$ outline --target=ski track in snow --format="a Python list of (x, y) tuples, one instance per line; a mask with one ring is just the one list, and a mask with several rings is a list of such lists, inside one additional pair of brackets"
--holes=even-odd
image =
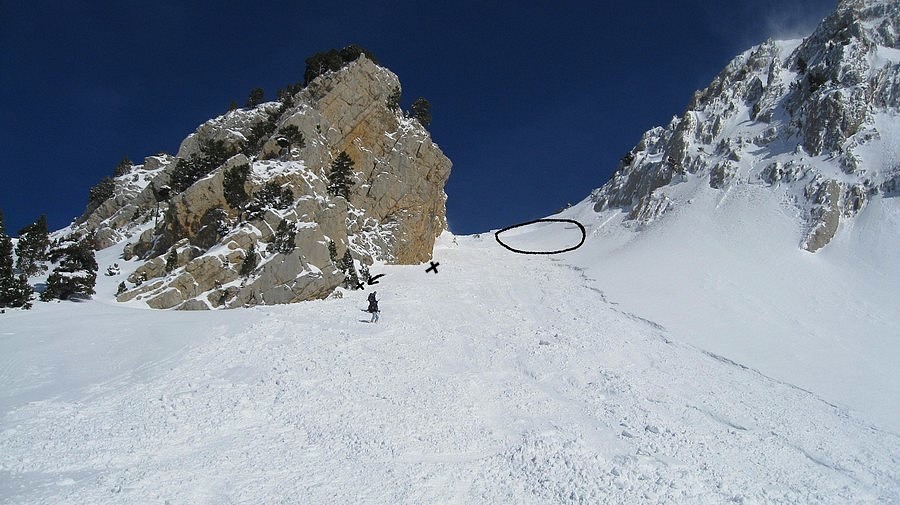
[[(165, 355), (76, 390), (9, 406), (0, 423), (0, 497), (8, 503), (707, 503), (867, 503), (900, 501), (900, 446), (897, 435), (879, 429), (797, 387), (768, 378), (753, 369), (673, 339), (663, 327), (612, 305), (583, 271), (558, 259), (511, 254), (490, 238), (443, 237), (435, 251), (440, 274), (425, 273), (424, 266), (384, 267), (378, 288), (383, 312), (379, 324), (363, 324), (366, 292), (350, 292), (342, 299), (243, 310), (246, 322), (216, 323), (219, 312), (184, 315), (204, 336)], [(4, 388), (17, 389), (39, 373), (40, 363), (29, 363), (24, 353), (0, 353), (0, 379)], [(172, 312), (141, 312), (164, 321)], [(27, 332), (29, 319), (20, 318), (18, 331)], [(68, 324), (90, 324), (89, 317)], [(103, 306), (92, 301), (84, 310)]]

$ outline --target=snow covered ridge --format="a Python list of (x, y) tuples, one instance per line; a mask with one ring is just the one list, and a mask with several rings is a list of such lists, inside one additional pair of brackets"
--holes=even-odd
[(727, 193), (734, 185), (765, 184), (795, 203), (804, 224), (803, 236), (797, 238), (802, 248), (814, 252), (828, 244), (839, 230), (840, 221), (853, 218), (876, 195), (890, 198), (900, 194), (900, 3), (884, 0), (844, 0), (805, 40), (767, 41), (736, 57), (704, 90), (696, 92), (683, 115), (645, 133), (639, 143), (623, 157), (614, 178), (590, 195), (596, 211), (621, 208), (633, 223), (646, 224), (695, 196), (680, 193), (674, 187), (693, 178), (707, 179), (709, 190)]
[[(204, 309), (293, 302), (326, 297), (347, 278), (376, 261), (400, 264), (419, 263), (431, 258), (434, 239), (446, 228), (444, 187), (452, 165), (419, 122), (405, 116), (396, 105), (401, 87), (396, 75), (363, 56), (339, 69), (319, 76), (296, 94), (250, 108), (236, 109), (203, 124), (183, 141), (176, 156), (152, 156), (115, 180), (114, 195), (75, 224), (72, 231), (92, 233), (98, 250), (126, 242), (123, 259), (142, 262), (119, 288), (119, 302), (142, 302), (154, 308)], [(345, 174), (336, 190), (334, 175), (339, 158)]]

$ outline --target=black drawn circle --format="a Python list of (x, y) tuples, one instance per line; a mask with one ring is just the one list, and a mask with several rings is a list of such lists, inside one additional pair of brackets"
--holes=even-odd
[[(575, 250), (582, 246), (586, 239), (586, 231), (584, 226), (577, 221), (568, 219), (539, 219), (531, 221), (506, 227), (495, 232), (495, 238), (497, 242), (505, 248), (515, 253), (521, 254), (544, 255), (559, 254)], [(520, 227), (526, 226), (540, 222), (560, 222), (571, 223), (577, 225), (583, 235), (580, 241), (577, 245), (565, 249), (550, 251), (527, 251), (516, 249), (504, 243), (500, 238), (501, 233)]]

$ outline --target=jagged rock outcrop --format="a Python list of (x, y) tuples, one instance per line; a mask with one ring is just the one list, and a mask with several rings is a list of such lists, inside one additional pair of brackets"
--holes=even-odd
[(102, 203), (93, 211), (82, 216), (77, 222), (82, 229), (95, 232), (96, 249), (105, 249), (128, 238), (144, 224), (153, 219), (157, 204), (156, 188), (168, 185), (169, 176), (166, 169), (174, 164), (175, 158), (165, 153), (145, 158), (144, 164), (133, 166), (127, 173), (115, 178), (114, 195)]
[[(396, 75), (362, 56), (339, 69), (319, 76), (295, 95), (249, 109), (238, 109), (204, 123), (182, 142), (176, 157), (152, 157), (116, 181), (115, 195), (83, 219), (80, 227), (95, 232), (102, 248), (129, 239), (124, 258), (143, 262), (127, 280), (134, 285), (118, 297), (119, 301), (142, 300), (154, 308), (198, 309), (292, 302), (326, 297), (345, 280), (343, 257), (348, 249), (356, 268), (378, 261), (401, 264), (420, 263), (430, 259), (435, 238), (446, 228), (444, 187), (452, 165), (419, 122), (403, 115), (388, 99), (401, 88)], [(351, 183), (346, 198), (328, 192), (332, 164), (342, 151), (353, 161)]]
[(799, 241), (802, 248), (814, 252), (826, 246), (839, 230), (841, 220), (855, 216), (873, 195), (896, 196), (896, 181), (900, 175), (900, 156), (896, 140), (900, 127), (900, 3), (884, 0), (843, 0), (807, 39), (791, 41), (767, 41), (736, 57), (704, 90), (696, 92), (683, 115), (645, 133), (638, 145), (623, 157), (617, 171), (607, 184), (591, 193), (596, 211), (620, 207), (634, 223), (649, 223), (680, 203), (673, 187), (692, 178), (706, 178), (711, 189), (726, 191), (734, 184), (764, 183), (793, 197), (806, 220), (806, 233)]

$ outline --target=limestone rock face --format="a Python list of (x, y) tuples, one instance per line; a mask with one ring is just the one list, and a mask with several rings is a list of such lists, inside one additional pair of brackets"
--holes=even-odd
[(143, 225), (154, 219), (157, 208), (156, 190), (169, 184), (169, 176), (166, 170), (174, 164), (175, 158), (165, 154), (145, 158), (143, 165), (134, 165), (129, 172), (115, 179), (114, 195), (93, 211), (80, 217), (77, 222), (82, 229), (96, 232), (95, 238), (97, 249), (104, 249), (129, 238), (137, 233)]
[(620, 208), (636, 225), (646, 225), (690, 200), (697, 185), (684, 184), (703, 177), (709, 190), (726, 192), (736, 185), (766, 184), (796, 203), (804, 220), (804, 235), (797, 238), (801, 248), (813, 252), (825, 247), (840, 230), (842, 220), (853, 218), (876, 193), (893, 198), (900, 175), (900, 156), (895, 145), (900, 126), (900, 2), (884, 0), (843, 0), (807, 39), (791, 41), (766, 41), (735, 58), (705, 89), (695, 93), (683, 115), (645, 133), (638, 144), (624, 157), (609, 183), (591, 193), (595, 211)]
[[(79, 226), (94, 233), (103, 248), (127, 240), (124, 258), (143, 263), (127, 281), (135, 285), (117, 297), (119, 301), (143, 300), (152, 308), (193, 310), (291, 302), (328, 297), (345, 279), (347, 267), (341, 260), (348, 250), (356, 269), (377, 261), (401, 264), (418, 263), (430, 260), (435, 239), (446, 227), (444, 188), (452, 165), (419, 122), (389, 107), (389, 96), (401, 87), (396, 75), (362, 56), (338, 70), (321, 75), (292, 97), (253, 108), (235, 110), (205, 123), (183, 141), (176, 156), (154, 156), (116, 180), (116, 195), (84, 218)], [(351, 182), (346, 198), (328, 193), (332, 162), (345, 151), (353, 162)]]

